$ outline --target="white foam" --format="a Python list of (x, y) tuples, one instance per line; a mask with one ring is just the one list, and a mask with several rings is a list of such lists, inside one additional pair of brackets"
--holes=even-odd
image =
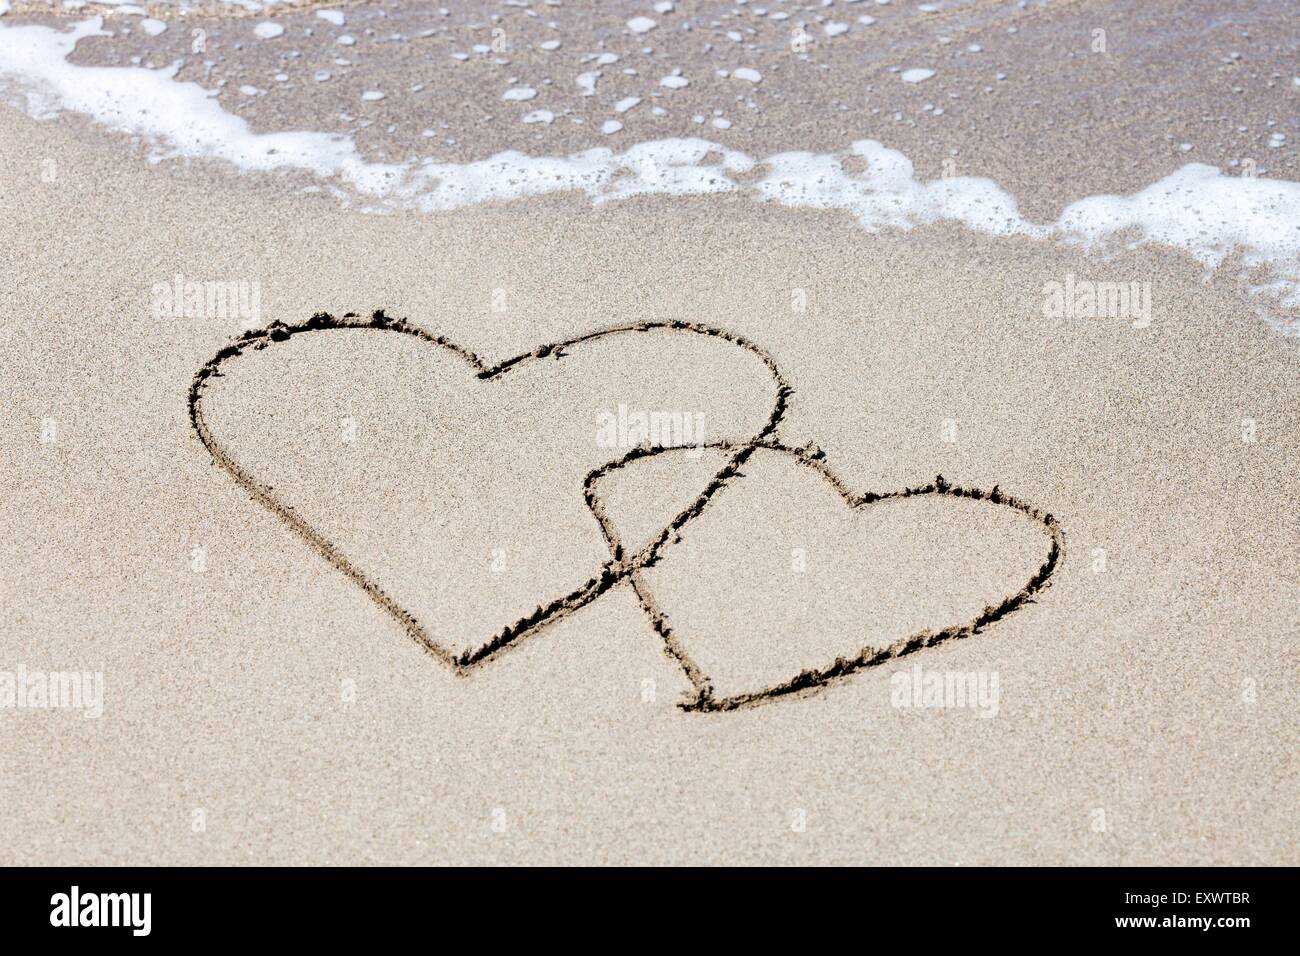
[(1114, 241), (1126, 230), (1135, 229), (1141, 235), (1131, 243), (1158, 242), (1187, 250), (1209, 269), (1217, 269), (1235, 254), (1245, 269), (1270, 268), (1279, 281), (1258, 286), (1280, 294), (1285, 306), (1300, 306), (1300, 182), (1244, 176), (1227, 176), (1213, 166), (1192, 162), (1130, 196), (1098, 195), (1075, 201), (1062, 212), (1057, 228), (1068, 239), (1096, 244)]
[[(790, 152), (773, 155), (763, 162), (770, 171), (754, 188), (762, 199), (793, 207), (846, 210), (854, 215), (865, 230), (876, 233), (887, 227), (908, 228), (945, 219), (958, 221), (977, 231), (994, 235), (1045, 235), (1050, 227), (1033, 225), (1021, 217), (1015, 199), (990, 178), (952, 177), (923, 182), (916, 180), (912, 163), (904, 154), (871, 140), (855, 141), (848, 153), (828, 154)], [(865, 161), (864, 171), (854, 176), (843, 168), (851, 156)]]
[[(1130, 196), (1094, 195), (1070, 204), (1055, 223), (1033, 223), (1021, 216), (1015, 198), (991, 178), (952, 177), (921, 181), (908, 157), (873, 140), (858, 140), (849, 150), (832, 153), (786, 152), (760, 159), (700, 138), (665, 139), (635, 144), (619, 152), (602, 146), (566, 156), (530, 156), (511, 150), (471, 163), (447, 163), (429, 159), (401, 164), (365, 161), (350, 136), (308, 131), (254, 132), (243, 118), (223, 110), (213, 91), (175, 79), (179, 64), (160, 69), (77, 66), (66, 61), (80, 38), (104, 34), (99, 16), (62, 31), (37, 25), (0, 26), (0, 86), (21, 95), (29, 115), (45, 120), (65, 110), (87, 116), (111, 130), (132, 135), (148, 147), (150, 159), (218, 160), (243, 171), (294, 171), (330, 181), (329, 192), (379, 206), (433, 211), (578, 189), (596, 203), (642, 194), (689, 195), (741, 192), (760, 200), (793, 207), (846, 210), (869, 232), (952, 220), (987, 236), (1017, 235), (1096, 245), (1158, 243), (1186, 250), (1212, 271), (1230, 263), (1260, 291), (1279, 298), (1285, 307), (1300, 308), (1300, 182), (1227, 175), (1211, 166), (1193, 162)], [(554, 114), (534, 110), (524, 121), (550, 123)], [(741, 182), (738, 174), (756, 170), (763, 175)], [(617, 120), (601, 127), (612, 134)]]
[(113, 131), (131, 134), (148, 143), (151, 162), (174, 158), (222, 160), (248, 171), (297, 169), (322, 177), (339, 176), (356, 188), (368, 192), (383, 189), (386, 182), (398, 175), (399, 167), (363, 162), (350, 137), (314, 132), (297, 131), (255, 134), (244, 119), (224, 111), (211, 93), (194, 83), (175, 80), (179, 64), (156, 70), (133, 67), (93, 67), (70, 64), (65, 60), (82, 37), (104, 35), (101, 17), (93, 17), (62, 33), (43, 26), (0, 26), (0, 77), (21, 87), (29, 115), (45, 120), (64, 110), (89, 116)]

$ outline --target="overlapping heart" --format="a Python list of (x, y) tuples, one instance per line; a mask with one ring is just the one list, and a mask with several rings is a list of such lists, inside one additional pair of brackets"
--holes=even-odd
[[(813, 481), (826, 484), (852, 518), (905, 502), (946, 503), (949, 510), (957, 507), (1007, 513), (1020, 519), (1022, 538), (1042, 536), (1046, 546), (1041, 562), (1019, 589), (989, 603), (967, 598), (940, 627), (907, 628), (887, 639), (867, 642), (854, 631), (831, 636), (840, 640), (832, 659), (801, 666), (796, 673), (787, 662), (802, 653), (809, 642), (808, 630), (828, 628), (816, 615), (800, 629), (768, 635), (768, 643), (778, 644), (775, 673), (768, 655), (767, 678), (750, 687), (734, 686), (719, 693), (712, 673), (694, 647), (706, 649), (719, 630), (717, 606), (703, 599), (690, 608), (680, 592), (683, 587), (695, 588), (711, 567), (728, 571), (740, 560), (739, 549), (698, 549), (694, 559), (683, 558), (677, 568), (678, 554), (694, 539), (717, 530), (700, 528), (702, 521), (678, 529), (656, 554), (628, 573), (628, 580), (650, 622), (693, 686), (693, 695), (682, 708), (697, 711), (727, 711), (794, 694), (809, 692), (864, 668), (880, 664), (927, 647), (979, 633), (1027, 603), (1048, 584), (1062, 557), (1064, 537), (1054, 517), (996, 487), (988, 491), (951, 484), (940, 475), (932, 482), (890, 491), (854, 493), (832, 470), (821, 451), (813, 447), (793, 448), (769, 438), (753, 442), (744, 473), (734, 470), (709, 498), (710, 508), (725, 507), (733, 489), (753, 479), (750, 473), (775, 459), (789, 463)], [(744, 634), (732, 635), (731, 647), (722, 652), (758, 654), (752, 638), (773, 616), (770, 591), (730, 572), (728, 603), (741, 606)], [(745, 519), (764, 520), (759, 508), (747, 508), (751, 502), (736, 505), (736, 515), (725, 517), (748, 538), (758, 533)], [(655, 448), (609, 468), (593, 485), (627, 465), (682, 453), (682, 448)], [(956, 530), (948, 526), (923, 545), (937, 558), (960, 547), (959, 542), (945, 538)], [(679, 586), (662, 595), (651, 578), (662, 571)], [(738, 449), (723, 442), (708, 446), (729, 459)], [(665, 611), (665, 600), (675, 601), (679, 608), (673, 615)], [(1014, 581), (1016, 571), (1003, 567), (1002, 578)], [(912, 574), (912, 591), (928, 583)], [(902, 590), (905, 581), (890, 580), (890, 590)], [(679, 618), (687, 622), (687, 630), (674, 623)], [(847, 590), (840, 592), (842, 602), (850, 599)], [(904, 524), (904, 532), (916, 530)]]
[[(297, 326), (278, 323), (246, 333), (225, 347), (196, 372), (188, 395), (191, 424), (215, 463), (309, 546), (355, 584), (421, 646), (458, 673), (464, 674), (626, 582), (633, 590), (669, 654), (683, 669), (695, 690), (683, 709), (702, 711), (729, 710), (820, 687), (857, 670), (942, 641), (976, 633), (1016, 610), (1048, 584), (1060, 561), (1064, 538), (1053, 517), (995, 488), (989, 492), (952, 486), (940, 479), (926, 486), (885, 493), (852, 494), (835, 476), (817, 451), (785, 447), (775, 436), (793, 391), (768, 352), (744, 338), (718, 328), (690, 322), (648, 322), (611, 327), (553, 343), (493, 364), (462, 347), (410, 323), (378, 312), (367, 318), (319, 313)], [(483, 384), (500, 383), (509, 372), (537, 367), (544, 361), (561, 363), (580, 350), (622, 336), (647, 335), (698, 336), (711, 343), (722, 343), (761, 365), (771, 380), (771, 403), (737, 433), (708, 443), (713, 460), (697, 494), (674, 506), (664, 526), (629, 543), (609, 513), (601, 488), (610, 477), (682, 449), (641, 445), (587, 471), (580, 490), (608, 550), (608, 557), (584, 580), (553, 595), (545, 595), (530, 609), (480, 640), (453, 642), (437, 636), (366, 565), (364, 556), (350, 553), (294, 505), (291, 497), (257, 477), (257, 466), (239, 461), (214, 433), (205, 412), (205, 397), (232, 364), (299, 337), (342, 333), (377, 333), (410, 337), (406, 341), (437, 349)], [(677, 632), (669, 612), (657, 602), (648, 577), (675, 560), (686, 529), (730, 487), (744, 480), (743, 468), (756, 457), (779, 456), (810, 470), (835, 489), (853, 514), (881, 502), (910, 498), (960, 498), (989, 507), (1008, 509), (1040, 526), (1047, 542), (1045, 558), (1018, 590), (990, 602), (967, 620), (898, 637), (883, 647), (854, 645), (819, 667), (803, 667), (768, 685), (720, 695), (689, 649), (697, 636)]]

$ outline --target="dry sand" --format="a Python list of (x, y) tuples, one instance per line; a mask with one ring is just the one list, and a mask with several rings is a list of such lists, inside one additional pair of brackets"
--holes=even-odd
[[(10, 239), (0, 251), (4, 507), (0, 511), (0, 667), (103, 671), (103, 717), (66, 710), (1, 712), (0, 863), (691, 862), (1222, 864), (1300, 863), (1296, 839), (1300, 341), (1268, 328), (1229, 283), (1205, 283), (1191, 258), (1151, 246), (1107, 259), (1105, 275), (1151, 278), (1154, 321), (1043, 318), (1043, 283), (1098, 270), (1083, 250), (1030, 240), (984, 239), (943, 226), (868, 237), (845, 215), (813, 215), (736, 200), (635, 199), (596, 208), (570, 197), (444, 214), (365, 216), (195, 169), (186, 178), (120, 159), (77, 122), (39, 123), (0, 109), (0, 169), (0, 206)], [(772, 440), (817, 447), (847, 492), (881, 494), (935, 480), (1013, 495), (1052, 516), (1063, 546), (1046, 586), (987, 629), (857, 671), (816, 690), (723, 713), (683, 712), (703, 672), (721, 695), (751, 692), (912, 633), (960, 624), (1023, 589), (1052, 540), (1039, 521), (989, 502), (915, 498), (851, 510), (819, 472), (773, 450), (755, 452), (637, 578), (691, 662), (670, 655), (626, 577), (460, 674), (214, 460), (191, 426), (188, 400), (194, 374), (242, 329), (236, 320), (152, 317), (151, 287), (174, 276), (260, 282), (262, 320), (301, 324), (314, 313), (384, 310), (494, 363), (606, 327), (679, 320), (725, 330), (762, 348), (790, 389)], [(582, 492), (583, 477), (617, 455), (596, 441), (597, 415), (618, 406), (700, 412), (709, 441), (751, 442), (768, 424), (780, 388), (752, 352), (693, 333), (635, 332), (573, 347), (485, 383), (456, 355), (413, 336), (330, 329), (247, 350), (206, 387), (206, 421), (225, 452), (457, 657), (599, 574), (611, 554)], [(725, 454), (644, 458), (600, 479), (606, 517), (633, 555), (706, 488)], [(998, 713), (896, 706), (894, 675), (914, 669), (997, 675)], [(48, 185), (35, 172), (53, 155), (66, 175)]]

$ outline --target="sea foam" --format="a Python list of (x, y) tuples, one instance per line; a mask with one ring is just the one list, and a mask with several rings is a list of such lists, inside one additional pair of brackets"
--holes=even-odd
[(432, 158), (402, 163), (378, 163), (364, 159), (351, 136), (311, 131), (255, 132), (243, 118), (222, 108), (214, 91), (177, 79), (180, 62), (163, 68), (83, 66), (67, 62), (81, 38), (106, 35), (101, 17), (92, 17), (62, 31), (39, 25), (0, 25), (0, 85), (21, 97), (28, 114), (43, 120), (66, 111), (88, 116), (108, 129), (135, 137), (148, 148), (150, 160), (217, 160), (244, 172), (297, 171), (329, 183), (331, 193), (373, 209), (412, 208), (432, 213), (485, 202), (506, 202), (562, 191), (583, 191), (595, 204), (640, 195), (698, 196), (731, 192), (790, 207), (845, 210), (869, 232), (951, 221), (986, 235), (1015, 235), (1105, 246), (1122, 239), (1130, 245), (1160, 243), (1187, 251), (1212, 273), (1230, 260), (1253, 291), (1270, 296), (1287, 309), (1300, 308), (1300, 183), (1260, 177), (1230, 176), (1207, 164), (1190, 163), (1131, 195), (1095, 195), (1074, 201), (1054, 223), (1033, 223), (1022, 216), (1014, 196), (992, 179), (965, 175), (920, 181), (906, 155), (867, 138), (835, 153), (781, 152), (761, 159), (698, 137), (641, 142), (619, 151), (603, 146), (564, 156), (533, 156), (511, 150), (469, 163), (442, 162)]

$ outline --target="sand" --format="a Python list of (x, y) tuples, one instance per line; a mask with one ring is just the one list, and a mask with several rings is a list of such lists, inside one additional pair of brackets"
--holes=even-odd
[[(0, 108), (0, 207), (11, 239), (0, 251), (4, 507), (0, 511), (0, 669), (103, 671), (103, 716), (65, 709), (1, 711), (0, 863), (517, 863), (1296, 864), (1299, 543), (1300, 343), (1258, 319), (1258, 303), (1177, 251), (1150, 245), (1099, 261), (1082, 248), (934, 226), (868, 236), (845, 214), (790, 211), (737, 198), (640, 198), (597, 206), (571, 195), (443, 213), (368, 215), (215, 170), (151, 168), (74, 118), (43, 124)], [(177, 275), (259, 283), (261, 324), (384, 310), (430, 337), (354, 327), (260, 337), (203, 386), (203, 418), (228, 467), (210, 453), (190, 420), (193, 379), (243, 329), (238, 318), (154, 316), (154, 288)], [(627, 451), (600, 443), (600, 416), (620, 405), (700, 416), (711, 450), (680, 449), (600, 471)], [(1044, 316), (1044, 283), (1099, 274), (1151, 281), (1152, 322)], [(975, 674), (984, 705), (927, 708), (900, 701), (929, 674)], [(539, 355), (537, 351), (605, 329), (676, 321), (723, 331), (759, 350), (688, 330), (632, 330)], [(854, 507), (842, 496), (931, 488), (937, 477), (986, 497), (910, 496)], [(1015, 606), (974, 632), (879, 655), (918, 632), (943, 634), (1014, 598)], [(594, 471), (600, 512), (622, 549), (615, 553), (583, 489)], [(802, 671), (827, 671), (803, 691), (766, 697)], [(495, 381), (482, 379), (464, 351), (488, 367), (530, 354)], [(697, 708), (703, 683), (738, 709)], [(49, 156), (62, 172), (53, 185), (38, 175)], [(1026, 595), (1056, 541), (1060, 554)]]

